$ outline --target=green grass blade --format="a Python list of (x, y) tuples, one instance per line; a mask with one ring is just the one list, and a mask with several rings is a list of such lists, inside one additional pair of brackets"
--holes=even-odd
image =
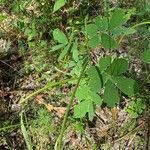
[(33, 150), (30, 137), (29, 136), (26, 129), (25, 125), (23, 121), (23, 113), (22, 111), (20, 115), (21, 129), (23, 136), (24, 139), (28, 150)]

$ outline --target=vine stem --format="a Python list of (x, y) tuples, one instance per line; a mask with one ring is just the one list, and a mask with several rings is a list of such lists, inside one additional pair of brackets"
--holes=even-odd
[(42, 88), (32, 93), (25, 98), (22, 98), (19, 102), (19, 104), (22, 104), (26, 102), (31, 98), (35, 96), (40, 93), (44, 92), (44, 91), (56, 86), (64, 84), (70, 81), (77, 80), (74, 78), (70, 78), (72, 79), (68, 79), (61, 81), (52, 83), (48, 83)]
[(71, 107), (75, 96), (77, 90), (80, 82), (84, 73), (85, 70), (88, 64), (88, 62), (86, 59), (83, 67), (83, 68), (79, 77), (76, 85), (74, 89), (71, 97), (66, 110), (62, 124), (60, 131), (60, 134), (57, 139), (55, 145), (55, 150), (61, 150), (62, 140), (66, 125), (67, 120), (69, 113)]
[[(143, 25), (150, 24), (150, 21), (145, 21), (147, 22), (143, 22), (133, 25), (135, 26), (130, 27), (133, 29)], [(119, 41), (119, 45), (121, 43), (126, 34), (123, 34), (120, 39)]]

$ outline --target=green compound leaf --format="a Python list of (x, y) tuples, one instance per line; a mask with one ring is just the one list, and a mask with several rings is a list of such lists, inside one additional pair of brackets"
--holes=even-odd
[(138, 91), (138, 86), (135, 80), (128, 78), (127, 78), (123, 76), (121, 77), (114, 77), (113, 80), (115, 81), (113, 81), (118, 88), (125, 94), (129, 96), (131, 96), (135, 95)]
[(86, 27), (86, 34), (90, 36), (91, 37), (95, 36), (97, 33), (98, 28), (97, 27), (95, 24), (88, 24)]
[(91, 101), (93, 101), (96, 105), (100, 106), (102, 104), (102, 100), (100, 96), (96, 93), (92, 91), (90, 91), (89, 94)]
[(58, 61), (62, 60), (66, 55), (68, 53), (70, 46), (70, 44), (66, 46), (59, 56)]
[(53, 32), (54, 41), (55, 40), (59, 42), (59, 43), (64, 44), (66, 45), (68, 42), (68, 40), (65, 34), (59, 29), (55, 29)]
[(88, 44), (88, 46), (92, 48), (96, 48), (100, 43), (100, 39), (98, 35), (97, 35), (93, 36), (93, 37), (89, 39)]
[(94, 91), (92, 91), (88, 85), (86, 84), (88, 83), (84, 83), (84, 84), (79, 86), (76, 93), (76, 96), (80, 102), (79, 104), (75, 106), (74, 111), (74, 116), (77, 118), (81, 118), (86, 117), (84, 116), (88, 113), (89, 120), (91, 120), (91, 122), (94, 116), (94, 106), (96, 105), (100, 106), (102, 104), (102, 100), (100, 96)]
[(81, 101), (81, 100), (90, 99), (89, 93), (90, 89), (87, 85), (80, 85), (77, 90), (76, 95), (77, 98)]
[(102, 73), (104, 71), (110, 66), (111, 62), (111, 57), (109, 56), (105, 56), (107, 57), (102, 57), (99, 61), (99, 68)]
[(89, 78), (88, 85), (91, 90), (95, 92), (99, 92), (102, 87), (103, 83), (103, 78), (100, 71), (98, 67), (94, 66), (92, 66), (92, 67), (88, 69), (87, 73)]
[(92, 91), (88, 85), (83, 85), (79, 86), (78, 90), (77, 88), (76, 97), (79, 98), (77, 99), (81, 101), (85, 100), (89, 100), (93, 101), (96, 105), (101, 105), (102, 101), (100, 96), (94, 91)]
[(108, 28), (109, 23), (107, 17), (105, 17), (97, 16), (94, 21), (95, 21), (95, 23), (98, 28), (98, 30), (103, 32), (109, 29)]
[(89, 100), (85, 100), (79, 103), (79, 104), (75, 106), (74, 111), (74, 117), (77, 118), (81, 118), (85, 117), (86, 113), (88, 113), (89, 120), (92, 121), (95, 114), (94, 111), (93, 103)]
[(108, 80), (105, 87), (104, 96), (104, 102), (110, 107), (114, 107), (119, 101), (119, 96), (118, 91), (114, 84), (109, 80)]
[(112, 15), (110, 19), (109, 29), (112, 29), (117, 27), (123, 24), (123, 22), (124, 24), (126, 19), (125, 18), (125, 12), (123, 10), (119, 9), (117, 10), (115, 10)]
[(125, 35), (127, 35), (132, 34), (136, 32), (136, 30), (132, 28), (127, 28), (123, 26), (118, 26), (120, 27), (117, 27), (110, 32), (114, 35), (113, 36), (117, 37), (124, 34)]
[(72, 49), (71, 50), (73, 59), (77, 62), (79, 61), (79, 57), (78, 54), (79, 56), (78, 50), (78, 46), (77, 39), (73, 44)]
[(67, 0), (56, 0), (56, 1), (54, 5), (53, 12), (55, 12), (65, 5), (66, 1)]
[(89, 100), (88, 109), (88, 117), (90, 121), (92, 121), (95, 115), (93, 103), (90, 101)]
[(106, 49), (104, 50), (112, 50), (118, 47), (118, 44), (117, 43), (113, 38), (106, 34), (102, 34), (101, 37), (102, 46)]
[(149, 50), (145, 50), (142, 55), (142, 57), (141, 57), (144, 63), (150, 64), (150, 48)]
[(116, 58), (107, 70), (107, 73), (111, 74), (109, 75), (117, 76), (127, 71), (129, 66), (128, 61), (122, 58)]
[(144, 111), (146, 107), (146, 104), (144, 100), (139, 98), (137, 99), (133, 101), (132, 100), (130, 104), (129, 102), (129, 105), (126, 110), (132, 118), (138, 118)]
[(66, 45), (64, 44), (58, 44), (60, 45), (56, 45), (51, 48), (53, 50), (50, 50), (51, 52), (56, 51), (64, 47)]
[(77, 118), (81, 118), (85, 117), (86, 113), (88, 112), (88, 108), (89, 102), (84, 100), (85, 101), (80, 102), (79, 104), (75, 106), (74, 111), (74, 117)]

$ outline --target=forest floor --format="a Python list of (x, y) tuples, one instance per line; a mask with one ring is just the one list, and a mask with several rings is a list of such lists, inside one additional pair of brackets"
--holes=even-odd
[[(34, 149), (39, 150), (46, 150), (48, 149), (53, 150), (55, 142), (59, 134), (59, 131), (66, 108), (70, 98), (70, 94), (74, 87), (67, 84), (53, 88), (53, 89), (40, 92), (39, 89), (43, 88), (47, 82), (62, 80), (70, 70), (64, 69), (58, 69), (62, 66), (60, 64), (56, 64), (55, 59), (56, 56), (52, 56), (48, 59), (47, 53), (39, 51), (39, 54), (35, 54), (33, 49), (26, 48), (27, 52), (23, 55), (17, 50), (20, 49), (18, 41), (14, 39), (18, 33), (13, 33), (15, 30), (6, 25), (10, 23), (8, 19), (4, 24), (0, 22), (0, 26), (4, 34), (0, 34), (0, 49), (5, 46), (9, 45), (12, 51), (5, 54), (0, 54), (0, 150), (25, 150), (26, 148), (21, 128), (20, 114), (22, 107), (19, 102), (23, 99), (32, 96), (27, 100), (32, 105), (29, 105), (24, 113), (24, 123), (28, 131), (28, 133), (31, 138)], [(144, 105), (140, 110), (133, 110), (135, 106), (137, 107), (142, 105), (142, 101), (139, 99), (132, 99), (122, 95), (119, 105), (111, 109), (105, 106), (96, 109), (96, 116), (92, 122), (85, 118), (82, 122), (71, 117), (73, 113), (73, 108), (71, 109), (67, 124), (63, 140), (64, 150), (120, 150), (150, 150), (150, 108)], [(146, 75), (143, 71), (144, 66), (136, 56), (131, 55), (132, 64), (129, 68), (133, 71), (132, 75), (142, 82), (142, 77)], [(112, 54), (122, 56), (127, 55), (127, 51), (130, 49), (134, 49), (133, 44), (131, 47), (128, 39), (123, 42), (121, 49), (120, 47), (117, 53)], [(40, 73), (34, 70), (34, 66), (42, 65), (48, 64), (48, 69)], [(93, 52), (97, 60), (103, 55), (103, 51), (98, 50), (102, 48), (96, 48)], [(150, 92), (150, 86), (148, 82), (145, 85), (146, 94)], [(133, 41), (137, 39), (138, 33), (132, 36)], [(14, 20), (14, 16), (10, 15), (5, 12), (10, 18)], [(31, 96), (35, 91), (39, 91), (38, 93)], [(29, 72), (33, 66), (33, 71)], [(74, 106), (76, 103), (76, 98), (73, 105)], [(133, 104), (133, 100), (138, 103)], [(38, 55), (42, 55), (42, 57), (36, 56)]]

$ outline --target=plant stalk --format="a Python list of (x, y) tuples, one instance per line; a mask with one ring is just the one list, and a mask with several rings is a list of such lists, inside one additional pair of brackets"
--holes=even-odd
[(76, 92), (78, 87), (83, 75), (88, 63), (87, 59), (85, 62), (82, 70), (76, 85), (73, 92), (67, 107), (64, 117), (62, 125), (60, 132), (60, 134), (57, 139), (55, 145), (55, 150), (61, 150), (62, 148), (61, 149), (62, 144), (62, 140), (65, 129), (66, 124), (70, 109), (72, 105)]

